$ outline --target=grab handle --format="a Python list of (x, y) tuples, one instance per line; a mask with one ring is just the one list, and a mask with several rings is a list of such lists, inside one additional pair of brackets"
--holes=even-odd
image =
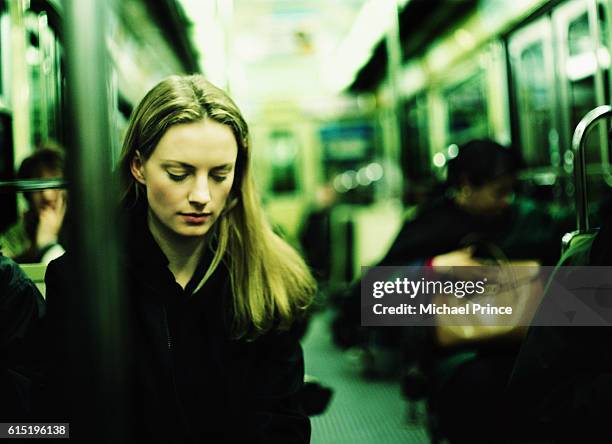
[(28, 179), (16, 180), (0, 181), (0, 193), (6, 193), (23, 192), (36, 191), (48, 189), (56, 189), (67, 188), (67, 184), (66, 180), (53, 178), (55, 179)]
[(590, 229), (588, 213), (588, 205), (586, 167), (586, 157), (585, 150), (586, 134), (598, 120), (607, 117), (612, 116), (612, 107), (608, 105), (603, 105), (595, 108), (588, 112), (581, 120), (576, 127), (572, 140), (572, 149), (574, 156), (574, 168), (576, 183), (577, 228), (579, 233), (587, 233)]

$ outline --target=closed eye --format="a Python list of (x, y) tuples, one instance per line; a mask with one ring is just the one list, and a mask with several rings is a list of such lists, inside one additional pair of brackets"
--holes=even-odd
[(175, 174), (168, 172), (167, 173), (170, 179), (176, 182), (178, 182), (182, 181), (188, 177), (188, 174)]
[(227, 176), (225, 175), (211, 175), (211, 178), (215, 181), (219, 183), (220, 183), (226, 180)]

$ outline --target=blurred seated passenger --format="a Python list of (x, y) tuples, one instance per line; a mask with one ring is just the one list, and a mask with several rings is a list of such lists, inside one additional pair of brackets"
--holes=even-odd
[(38, 319), (43, 316), (45, 309), (45, 303), (35, 284), (31, 281), (13, 260), (0, 254), (0, 417), (4, 420), (25, 420), (32, 412), (33, 374), (29, 359), (25, 354), (26, 343), (29, 339)]
[[(336, 192), (331, 183), (328, 183), (318, 187), (314, 200), (309, 209), (300, 232), (300, 242), (306, 262), (318, 283), (317, 302), (312, 305), (308, 318), (305, 318), (299, 335), (302, 339), (307, 330), (310, 317), (317, 308), (324, 306), (330, 277), (332, 248), (331, 241), (331, 213), (337, 197)], [(312, 382), (306, 382), (300, 395), (302, 407), (311, 416), (324, 413), (331, 400), (333, 390), (319, 382), (312, 376), (306, 374), (306, 379), (313, 378)]]
[[(416, 266), (428, 264), (479, 265), (479, 261), (472, 256), (493, 253), (479, 248), (467, 248), (479, 245), (491, 246), (499, 253), (512, 260), (534, 259), (545, 265), (553, 265), (559, 257), (559, 240), (565, 228), (556, 224), (546, 210), (527, 199), (515, 197), (513, 191), (521, 160), (515, 151), (490, 140), (474, 140), (461, 147), (457, 156), (448, 162), (447, 180), (431, 201), (418, 208), (414, 217), (406, 221), (396, 237), (387, 253), (377, 266)], [(350, 290), (348, 297), (341, 300), (340, 318), (336, 323), (336, 339), (339, 345), (348, 347), (365, 338), (362, 330), (360, 334), (354, 330), (360, 326), (359, 302), (360, 288), (358, 281)], [(389, 340), (396, 345), (400, 339), (394, 334)]]
[(389, 251), (378, 265), (405, 265), (430, 259), (443, 262), (444, 257), (435, 258), (455, 250), (454, 261), (463, 261), (465, 266), (473, 263), (465, 254), (464, 247), (484, 242), (496, 244), (509, 259), (537, 259), (541, 262), (553, 265), (558, 258), (558, 233), (563, 229), (551, 226), (552, 218), (545, 211), (528, 199), (515, 196), (514, 189), (517, 173), (522, 164), (518, 153), (511, 148), (504, 147), (490, 140), (475, 140), (462, 145), (457, 156), (448, 162), (447, 179), (438, 195), (420, 208), (415, 218), (406, 222), (398, 234)]
[[(205, 443), (216, 442), (308, 443), (311, 426), (296, 397), (304, 383), (303, 354), (293, 327), (309, 305), (316, 285), (303, 260), (287, 243), (275, 234), (267, 221), (255, 190), (250, 162), (251, 152), (247, 123), (231, 98), (200, 75), (167, 77), (150, 90), (135, 109), (127, 129), (118, 171), (122, 185), (121, 202), (127, 231), (123, 266), (126, 271), (127, 325), (129, 332), (129, 373), (132, 420), (131, 427), (139, 442)], [(49, 265), (46, 274), (49, 336), (58, 335), (51, 356), (68, 356), (68, 362), (54, 362), (46, 398), (50, 413), (71, 419), (81, 406), (69, 405), (74, 388), (65, 371), (80, 356), (67, 354), (65, 348), (70, 338), (62, 337), (67, 301), (78, 295), (71, 295), (72, 267), (77, 258), (69, 252)], [(79, 433), (79, 423), (71, 423), (71, 438)]]
[(336, 193), (331, 183), (318, 187), (316, 192), (314, 201), (307, 215), (300, 234), (300, 241), (306, 260), (319, 284), (319, 289), (325, 288), (330, 278), (332, 246), (331, 243), (331, 211), (336, 200)]
[[(406, 222), (386, 255), (377, 266), (477, 266), (483, 264), (482, 259), (509, 260), (535, 260), (541, 263), (552, 263), (558, 255), (558, 236), (553, 229), (552, 219), (543, 211), (526, 201), (514, 199), (513, 190), (521, 161), (516, 151), (489, 140), (474, 140), (460, 147), (457, 157), (449, 161), (447, 179), (443, 193), (419, 209), (415, 218)], [(436, 344), (433, 329), (417, 327), (403, 328), (359, 328), (360, 319), (359, 286), (355, 286), (341, 308), (341, 313), (334, 325), (337, 338), (344, 346), (354, 344), (355, 338), (381, 349), (401, 350), (407, 369), (417, 364), (426, 374), (430, 406), (435, 410), (441, 427), (452, 442), (490, 442), (496, 439), (491, 433), (507, 413), (501, 399), (518, 347), (517, 340), (504, 338), (485, 344), (472, 344), (466, 347), (447, 349)]]
[[(59, 241), (66, 210), (66, 192), (57, 188), (24, 193), (29, 208), (20, 220), (0, 237), (0, 246), (2, 253), (20, 263), (47, 263), (63, 254), (64, 250)], [(18, 172), (18, 179), (43, 179), (62, 178), (64, 174), (64, 155), (60, 149), (51, 146), (38, 149), (35, 153), (23, 160)]]
[[(604, 327), (588, 326), (542, 326), (530, 327), (517, 358), (508, 387), (508, 394), (512, 401), (515, 409), (523, 415), (519, 424), (542, 442), (610, 442), (612, 434), (609, 425), (609, 413), (612, 409), (612, 330), (609, 325)], [(575, 246), (568, 252), (573, 258), (567, 265), (586, 265), (600, 267), (612, 267), (612, 219), (609, 214), (593, 241), (586, 241)], [(609, 311), (612, 300), (609, 288), (601, 288), (601, 304)], [(574, 271), (568, 270), (567, 281), (572, 282), (572, 273), (583, 273), (584, 267)], [(549, 291), (541, 305), (544, 310), (548, 298), (555, 298), (555, 292)], [(598, 268), (596, 273), (606, 273), (607, 268)]]

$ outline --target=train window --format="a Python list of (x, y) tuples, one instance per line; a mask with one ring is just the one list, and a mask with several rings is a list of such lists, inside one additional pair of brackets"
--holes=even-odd
[(333, 176), (333, 173), (352, 168), (360, 164), (370, 161), (374, 154), (374, 129), (369, 122), (344, 122), (324, 126), (321, 128), (320, 133), (323, 149), (323, 154), (326, 170), (325, 175), (328, 179)]
[(9, 55), (7, 50), (10, 46), (9, 40), (10, 36), (9, 23), (9, 16), (4, 2), (0, 0), (0, 104), (7, 105), (8, 101), (7, 95), (8, 89), (7, 85), (8, 69), (11, 65), (8, 59)]
[[(604, 103), (608, 104), (612, 101), (612, 97), (610, 91), (610, 66), (611, 62), (610, 49), (610, 39), (612, 36), (610, 33), (608, 7), (602, 3), (597, 3), (597, 21), (599, 28), (599, 45), (597, 49), (597, 57), (600, 70), (602, 74), (603, 99)], [(612, 143), (610, 143), (610, 127), (608, 123), (602, 121), (603, 126), (602, 139), (606, 145), (602, 151), (604, 157), (603, 162), (605, 163), (604, 167), (607, 172), (608, 180), (608, 185), (612, 185), (609, 180), (612, 175), (610, 175), (612, 156)]]
[[(563, 114), (564, 124), (567, 140), (567, 149), (569, 149), (570, 139), (576, 126), (586, 113), (596, 106), (609, 103), (609, 74), (610, 56), (608, 46), (607, 8), (601, 3), (578, 1), (572, 1), (558, 8), (553, 14), (557, 32), (557, 45), (559, 49), (559, 58), (561, 89), (564, 100), (561, 107)], [(604, 183), (604, 179), (611, 181), (612, 177), (607, 172), (609, 160), (609, 145), (605, 126), (602, 122), (588, 138), (585, 145), (589, 176), (589, 182), (598, 187)]]
[[(570, 150), (574, 130), (585, 114), (595, 107), (610, 102), (609, 71), (610, 62), (607, 5), (596, 0), (574, 0), (562, 4), (551, 13), (555, 29), (555, 40), (560, 96), (559, 106), (564, 148)], [(612, 184), (612, 177), (609, 173), (609, 148), (608, 133), (605, 122), (601, 121), (589, 134), (585, 142), (589, 199), (593, 202), (598, 201), (608, 193), (606, 183)], [(565, 163), (565, 171), (572, 172), (571, 155)]]
[(376, 148), (375, 129), (370, 120), (348, 120), (325, 125), (319, 130), (322, 149), (322, 159), (324, 167), (324, 177), (326, 181), (332, 180), (337, 191), (341, 192), (343, 201), (350, 201), (354, 203), (367, 203), (373, 200), (373, 186), (382, 176), (382, 169), (379, 164), (373, 163)]
[(448, 122), (447, 139), (448, 143), (461, 144), (475, 138), (486, 138), (489, 134), (486, 94), (485, 77), (483, 69), (479, 69), (476, 73), (459, 84), (452, 87), (444, 91), (443, 96), (447, 105), (448, 115)]
[(585, 53), (592, 51), (592, 42), (590, 35), (588, 19), (588, 15), (586, 11), (570, 23), (568, 33), (568, 49), (570, 57)]
[(4, 80), (4, 73), (6, 64), (4, 60), (5, 54), (4, 45), (7, 43), (5, 39), (4, 27), (4, 23), (5, 13), (0, 4), (0, 66), (0, 97), (3, 97), (5, 93)]
[(558, 141), (559, 141), (555, 112), (556, 97), (551, 23), (549, 17), (543, 17), (532, 24), (515, 32), (509, 39), (508, 46), (510, 61), (510, 73), (513, 85), (514, 103), (513, 115), (515, 122), (515, 140), (518, 140), (526, 163), (529, 168), (547, 167), (558, 164), (560, 160)]
[[(586, 12), (569, 23), (567, 34), (567, 47), (566, 72), (569, 94), (570, 128), (575, 128), (584, 115), (590, 110), (596, 106), (595, 81), (596, 61), (594, 57), (594, 45), (589, 26), (588, 14)], [(587, 147), (587, 162), (591, 163), (598, 162), (598, 146)], [(589, 138), (591, 142), (596, 142), (595, 138)]]
[(50, 26), (45, 12), (36, 13), (29, 11), (26, 15), (26, 27), (28, 36), (26, 54), (30, 78), (31, 103), (32, 141), (33, 145), (39, 145), (50, 139), (61, 140), (61, 87), (62, 83), (61, 62), (61, 47), (55, 30)]
[(272, 191), (278, 194), (295, 192), (297, 188), (296, 169), (297, 156), (298, 152), (298, 143), (293, 133), (289, 131), (281, 130), (277, 131), (273, 131), (270, 136), (272, 158)]
[(610, 36), (609, 32), (610, 32), (608, 20), (609, 20), (607, 7), (600, 3), (598, 3), (597, 10), (597, 21), (599, 25), (599, 37), (598, 60), (603, 76), (603, 80), (604, 96), (606, 103), (609, 103), (611, 98), (610, 91), (610, 78), (609, 74), (610, 64), (610, 46), (609, 42)]
[[(10, 114), (2, 112), (0, 112), (0, 146), (3, 149), (0, 149), (0, 180), (10, 180), (15, 178), (13, 167), (14, 160), (13, 156), (12, 121)], [(11, 193), (0, 193), (0, 207), (3, 211), (0, 211), (0, 233), (5, 231), (9, 227), (14, 224), (17, 219), (17, 203), (16, 196)]]

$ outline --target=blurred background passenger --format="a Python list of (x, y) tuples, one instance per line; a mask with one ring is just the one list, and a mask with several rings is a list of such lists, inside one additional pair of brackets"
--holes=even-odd
[(337, 199), (337, 194), (331, 183), (318, 187), (312, 205), (308, 211), (300, 233), (300, 243), (306, 260), (319, 284), (319, 292), (323, 291), (327, 288), (327, 284), (330, 277), (331, 257), (331, 216), (333, 207)]
[[(502, 260), (534, 259), (545, 265), (554, 265), (559, 257), (559, 240), (566, 229), (566, 224), (556, 222), (546, 210), (531, 200), (515, 195), (515, 186), (518, 172), (522, 165), (520, 157), (513, 148), (505, 147), (491, 140), (472, 140), (461, 147), (457, 156), (448, 162), (446, 182), (440, 185), (430, 200), (419, 207), (415, 215), (405, 222), (386, 254), (377, 266), (464, 265), (480, 265), (477, 256), (482, 255)], [(354, 285), (350, 298), (345, 301), (352, 307), (359, 296), (359, 287)], [(353, 318), (352, 325), (358, 325), (359, 318)]]
[[(331, 237), (331, 220), (332, 210), (338, 195), (330, 182), (319, 187), (316, 192), (311, 206), (308, 210), (300, 231), (300, 243), (305, 260), (318, 284), (316, 301), (311, 307), (308, 314), (301, 323), (300, 340), (306, 333), (310, 319), (315, 312), (326, 305), (328, 285), (330, 277), (332, 248)], [(300, 400), (305, 412), (311, 416), (323, 413), (330, 403), (333, 392), (332, 388), (324, 385), (324, 381), (319, 381), (314, 375), (306, 375), (306, 381), (303, 389), (300, 394)]]
[[(47, 264), (64, 253), (64, 249), (60, 243), (61, 231), (66, 210), (66, 191), (59, 189), (46, 189), (25, 193), (28, 208), (21, 218), (0, 237), (0, 246), (2, 253), (20, 263), (36, 263), (41, 262)], [(36, 150), (32, 155), (24, 159), (18, 171), (18, 179), (48, 179), (64, 177), (64, 154), (60, 148), (50, 145)]]
[[(419, 208), (415, 217), (404, 224), (388, 252), (378, 266), (477, 266), (491, 260), (504, 262), (530, 259), (546, 264), (555, 262), (558, 255), (558, 234), (551, 217), (529, 201), (515, 198), (514, 188), (521, 161), (515, 150), (501, 145), (491, 140), (473, 140), (460, 147), (457, 156), (449, 162), (446, 182), (431, 201)], [(491, 442), (500, 420), (510, 418), (501, 397), (519, 346), (516, 337), (446, 348), (437, 344), (433, 328), (360, 328), (360, 287), (354, 284), (348, 298), (344, 299), (334, 326), (337, 342), (344, 346), (356, 345), (359, 340), (372, 351), (374, 373), (388, 373), (376, 360), (377, 354), (384, 356), (395, 352), (395, 358), (386, 359), (387, 365), (396, 366), (397, 360), (403, 360), (403, 368), (413, 376), (417, 368), (420, 378), (406, 379), (405, 384), (423, 384), (421, 388), (405, 387), (408, 392), (416, 390), (427, 395), (431, 411), (435, 413), (437, 424), (451, 442)]]
[(437, 191), (431, 201), (422, 206), (415, 217), (404, 224), (388, 252), (378, 265), (406, 265), (423, 262), (430, 259), (436, 263), (444, 263), (449, 257), (455, 265), (474, 265), (472, 254), (464, 249), (471, 245), (487, 244), (496, 246), (509, 259), (537, 259), (542, 263), (552, 265), (557, 261), (559, 254), (559, 240), (564, 228), (555, 224), (551, 216), (531, 200), (515, 195), (515, 187), (518, 171), (523, 166), (518, 152), (513, 148), (505, 147), (491, 140), (482, 139), (469, 142), (459, 148), (458, 155), (448, 162), (446, 181)]

